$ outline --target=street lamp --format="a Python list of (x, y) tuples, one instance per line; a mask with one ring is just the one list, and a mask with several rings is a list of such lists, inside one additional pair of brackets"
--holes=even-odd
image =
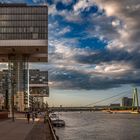
[(12, 86), (12, 92), (11, 99), (12, 109), (11, 107), (12, 111), (12, 121), (14, 122), (15, 121), (14, 112), (14, 100), (15, 86), (16, 82), (15, 81), (15, 75), (13, 75)]

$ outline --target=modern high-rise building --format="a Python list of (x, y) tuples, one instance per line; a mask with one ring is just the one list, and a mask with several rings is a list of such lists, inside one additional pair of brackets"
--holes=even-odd
[(122, 106), (127, 107), (132, 107), (132, 103), (133, 99), (132, 98), (124, 97), (122, 99)]
[[(33, 106), (32, 106), (34, 102), (39, 102), (39, 108), (44, 102), (44, 97), (48, 97), (49, 95), (48, 77), (48, 71), (42, 71), (38, 69), (30, 69), (29, 72), (29, 86), (30, 98), (29, 103), (31, 106), (30, 105), (31, 109)], [(1, 101), (2, 105), (0, 105), (0, 109), (1, 109), (3, 105), (4, 109), (8, 109), (9, 107), (9, 97), (7, 93), (8, 93), (7, 87), (8, 87), (7, 77), (8, 71), (9, 70), (2, 70), (4, 71), (0, 71), (0, 100), (2, 96), (3, 97), (3, 101)], [(14, 99), (14, 105), (16, 110), (20, 109), (19, 108), (20, 103), (18, 98), (19, 98), (17, 94), (15, 94)], [(28, 98), (24, 98), (24, 104), (21, 106), (25, 106), (27, 99)]]
[[(35, 62), (33, 63), (40, 62), (47, 62), (48, 60), (48, 7), (45, 5), (35, 6), (31, 6), (24, 4), (0, 4), (0, 62), (8, 62), (8, 93), (11, 97), (11, 103), (13, 99), (12, 97), (17, 93), (19, 105), (19, 111), (23, 111), (25, 108), (29, 108), (29, 66), (29, 62)], [(22, 105), (25, 104), (25, 106)]]

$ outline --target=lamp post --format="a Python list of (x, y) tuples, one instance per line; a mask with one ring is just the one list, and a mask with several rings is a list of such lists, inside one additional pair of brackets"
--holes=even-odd
[(11, 97), (12, 111), (12, 121), (14, 122), (15, 121), (14, 112), (14, 100), (15, 86), (15, 75), (13, 75), (12, 86), (12, 93)]
[(14, 90), (13, 88), (12, 97), (12, 121), (14, 122), (15, 121), (14, 114)]

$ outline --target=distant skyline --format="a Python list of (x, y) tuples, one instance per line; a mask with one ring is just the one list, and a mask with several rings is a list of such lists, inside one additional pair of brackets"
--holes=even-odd
[[(101, 99), (127, 90), (131, 91), (134, 86), (139, 88), (140, 84), (140, 38), (139, 40), (140, 32), (140, 5), (138, 0), (126, 0), (122, 1), (116, 0), (46, 0), (0, 0), (0, 2), (19, 2), (31, 4), (43, 4), (47, 2), (49, 9), (49, 22), (48, 26), (49, 30), (49, 62), (47, 65), (36, 65), (31, 64), (31, 67), (37, 68), (40, 66), (41, 69), (49, 71), (50, 97), (48, 101), (50, 105), (77, 105), (85, 105)], [(1, 67), (6, 67), (2, 63)]]

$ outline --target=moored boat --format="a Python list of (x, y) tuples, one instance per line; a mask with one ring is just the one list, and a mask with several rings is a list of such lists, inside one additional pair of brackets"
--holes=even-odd
[(56, 119), (58, 120), (52, 120), (52, 125), (56, 127), (64, 127), (65, 125), (65, 121), (60, 119)]
[(57, 114), (53, 113), (52, 112), (49, 116), (51, 121), (56, 120), (59, 118)]

